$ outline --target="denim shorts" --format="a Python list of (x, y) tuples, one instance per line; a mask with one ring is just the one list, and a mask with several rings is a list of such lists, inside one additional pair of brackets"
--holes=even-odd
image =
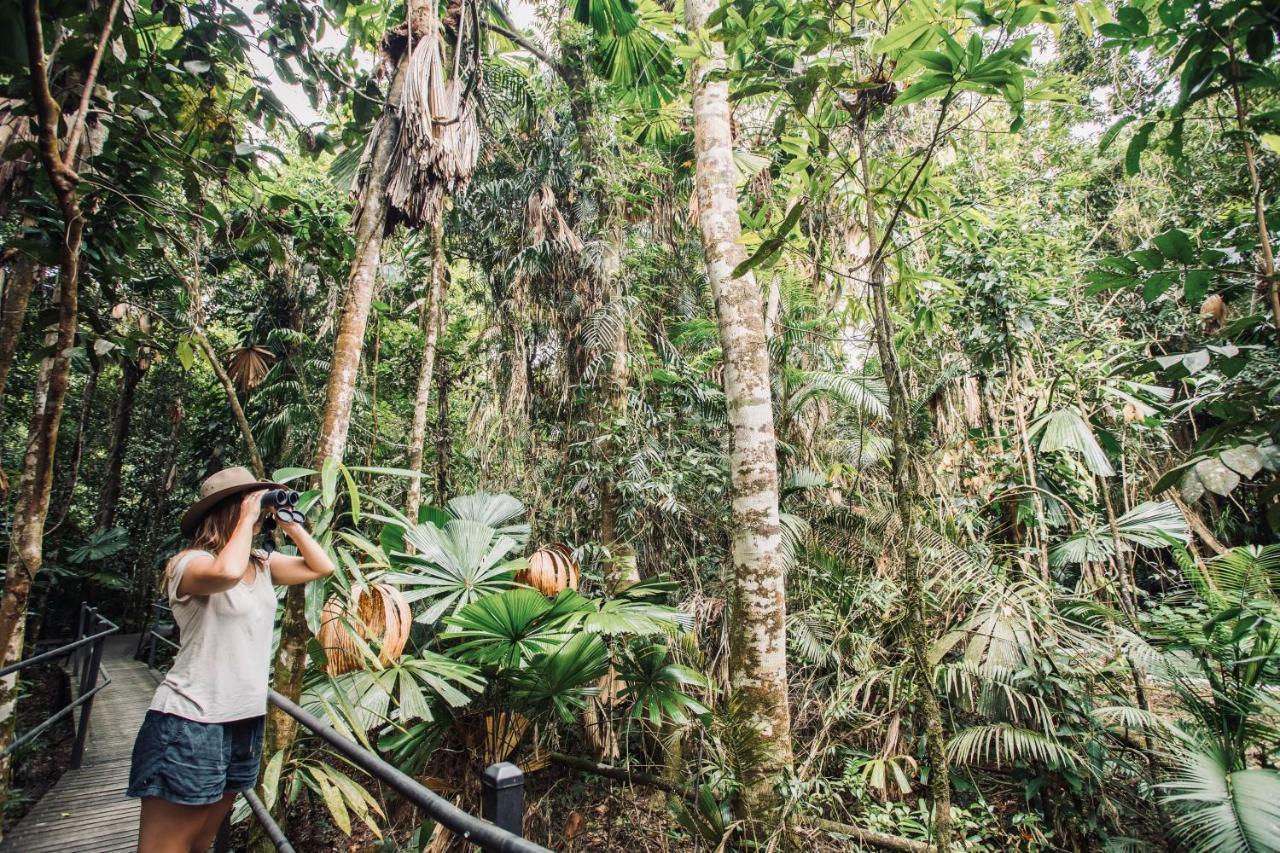
[(224, 723), (204, 723), (149, 709), (134, 744), (127, 796), (133, 797), (157, 797), (173, 803), (185, 805), (207, 805), (217, 802), (227, 793), (239, 793), (252, 789), (256, 783), (262, 751), (264, 716)]

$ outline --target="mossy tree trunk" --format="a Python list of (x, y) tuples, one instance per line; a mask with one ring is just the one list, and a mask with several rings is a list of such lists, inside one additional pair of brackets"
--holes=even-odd
[[(743, 774), (739, 814), (751, 824), (761, 826), (768, 821), (779, 801), (776, 785), (792, 762), (786, 657), (784, 569), (780, 555), (779, 485), (769, 369), (761, 293), (752, 274), (734, 275), (735, 267), (745, 259), (738, 210), (731, 124), (723, 45), (711, 39), (710, 55), (693, 64), (692, 77), (696, 164), (696, 201), (708, 276), (714, 296), (724, 362), (723, 386), (732, 434), (729, 460), (732, 501), (732, 601), (728, 616), (730, 683), (734, 701), (758, 745), (758, 761)], [(688, 0), (685, 5), (686, 24), (691, 33), (702, 31), (717, 4), (714, 0)]]

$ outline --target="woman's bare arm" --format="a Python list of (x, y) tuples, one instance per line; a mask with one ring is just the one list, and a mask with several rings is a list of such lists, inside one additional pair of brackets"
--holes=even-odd
[(301, 524), (289, 523), (277, 518), (277, 523), (298, 549), (300, 555), (294, 556), (277, 553), (272, 556), (270, 563), (273, 584), (283, 586), (288, 586), (306, 583), (332, 574), (335, 567), (328, 554)]
[(259, 515), (262, 496), (266, 490), (258, 490), (245, 495), (242, 499), (238, 521), (232, 535), (216, 556), (208, 555), (198, 555), (189, 561), (179, 584), (178, 591), (179, 596), (196, 595), (203, 596), (225, 591), (232, 588), (241, 581), (248, 570), (255, 526)]

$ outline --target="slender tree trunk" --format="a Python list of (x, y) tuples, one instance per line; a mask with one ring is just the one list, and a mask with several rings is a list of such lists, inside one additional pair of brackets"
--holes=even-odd
[[(611, 357), (605, 396), (601, 412), (604, 419), (615, 422), (626, 417), (628, 396), (628, 349), (626, 316), (622, 316), (623, 284), (621, 280), (621, 266), (622, 238), (615, 228), (609, 240), (605, 268), (609, 289), (609, 303), (618, 306), (619, 314), (609, 347)], [(609, 561), (612, 565), (627, 554), (614, 552), (630, 550), (622, 547), (618, 531), (618, 518), (620, 503), (617, 481), (620, 476), (616, 457), (620, 448), (611, 440), (603, 450), (608, 454), (601, 486), (601, 542), (609, 552)], [(616, 434), (616, 423), (608, 426), (609, 431)], [(606, 574), (614, 570), (606, 565)]]
[[(933, 806), (933, 840), (940, 852), (949, 850), (951, 834), (949, 771), (940, 705), (933, 679), (933, 668), (929, 662), (925, 596), (920, 557), (914, 534), (915, 479), (910, 470), (910, 412), (905, 383), (894, 345), (895, 333), (885, 288), (883, 254), (891, 236), (887, 228), (871, 258), (870, 277), (875, 341), (888, 391), (891, 427), (891, 448), (892, 480), (903, 554), (903, 594), (906, 610), (905, 624), (912, 668), (914, 672), (930, 770), (929, 785)], [(858, 146), (865, 197), (867, 229), (874, 245), (876, 211), (864, 130), (858, 128)]]
[(378, 408), (378, 373), (380, 368), (382, 319), (380, 314), (375, 314), (374, 319), (374, 337), (373, 356), (369, 366), (371, 427), (369, 444), (366, 449), (365, 466), (372, 466), (377, 447), (379, 425)]
[[(154, 470), (154, 477), (151, 487), (153, 506), (147, 517), (141, 540), (143, 553), (153, 553), (159, 550), (155, 538), (158, 519), (166, 517), (170, 498), (176, 478), (176, 462), (179, 451), (182, 428), (186, 416), (180, 389), (168, 408), (170, 427), (162, 464)], [(144, 562), (135, 567), (134, 580), (130, 598), (130, 612), (126, 618), (139, 614), (145, 619), (150, 602), (154, 599), (160, 578), (150, 568), (150, 562)]]
[(246, 415), (238, 397), (234, 382), (227, 373), (201, 324), (193, 330), (193, 334), (207, 362), (223, 387), (224, 393), (250, 458), (250, 463), (255, 475), (260, 479), (266, 479), (266, 469)]
[(197, 256), (194, 271), (189, 275), (185, 274), (166, 254), (164, 260), (185, 285), (190, 304), (192, 326), (190, 333), (223, 388), (228, 404), (246, 447), (254, 474), (260, 479), (266, 479), (265, 467), (244, 410), (239, 400), (234, 382), (226, 371), (207, 335), (204, 325), (203, 303), (200, 282), (200, 261)]
[[(58, 433), (70, 375), (70, 360), (76, 331), (79, 264), (84, 222), (76, 189), (76, 179), (63, 160), (58, 141), (59, 109), (50, 92), (44, 49), (39, 0), (25, 0), (22, 4), (32, 88), (31, 100), (38, 120), (38, 153), (56, 195), (64, 225), (59, 245), (58, 318), (55, 329), (46, 336), (50, 352), (42, 361), (33, 399), (32, 414), (12, 522), (4, 595), (0, 605), (0, 643), (7, 664), (22, 656), (27, 601), (36, 575), (42, 564), (43, 530), (48, 511)], [(12, 741), (16, 716), (17, 687), (15, 675), (0, 681), (0, 750)], [(0, 758), (0, 807), (7, 798), (10, 763), (8, 756)]]
[[(738, 210), (727, 82), (722, 78), (726, 65), (722, 43), (711, 40), (709, 57), (696, 63), (692, 69), (697, 204), (708, 276), (714, 294), (724, 361), (723, 383), (732, 434), (729, 463), (734, 527), (732, 541), (733, 595), (728, 619), (730, 682), (734, 697), (759, 743), (759, 760), (742, 781), (741, 815), (752, 823), (766, 823), (779, 800), (776, 785), (792, 762), (786, 656), (784, 568), (779, 554), (781, 535), (778, 514), (779, 488), (768, 357), (763, 325), (763, 304), (754, 275), (733, 276), (733, 269), (745, 259)], [(685, 0), (686, 23), (691, 34), (703, 31), (717, 0)]]
[[(0, 302), (0, 401), (4, 398), (8, 374), (11, 368), (19, 342), (29, 300), (36, 281), (38, 266), (33, 258), (20, 252), (14, 259), (5, 281), (3, 298)], [(34, 220), (24, 220), (24, 228), (34, 224)]]
[(1277, 275), (1266, 217), (1265, 192), (1258, 172), (1251, 134), (1246, 125), (1246, 106), (1239, 82), (1238, 62), (1233, 47), (1228, 43), (1232, 73), (1232, 93), (1239, 134), (1242, 141), (1252, 188), (1252, 199), (1258, 228), (1265, 292), (1276, 331), (1280, 334), (1280, 279)]
[(50, 536), (64, 524), (74, 500), (74, 495), (82, 462), (88, 424), (92, 416), (96, 394), (97, 383), (101, 369), (101, 360), (89, 349), (90, 371), (82, 390), (76, 439), (65, 487), (59, 499), (58, 507), (52, 514), (53, 522), (46, 525), (46, 537)]
[(857, 221), (851, 221), (844, 226), (841, 243), (841, 260), (837, 267), (837, 279), (833, 309), (839, 321), (840, 347), (844, 372), (850, 375), (861, 375), (873, 343), (873, 331), (867, 321), (857, 319), (858, 303), (866, 298), (872, 249), (866, 229)]
[(129, 358), (122, 361), (122, 376), (110, 443), (105, 477), (99, 501), (99, 511), (96, 523), (97, 531), (104, 531), (113, 527), (121, 490), (121, 476), (124, 459), (127, 451), (137, 387), (145, 372)]
[[(433, 225), (433, 249), (430, 281), (420, 309), (420, 325), (424, 340), (421, 354), (410, 435), (408, 469), (421, 473), (423, 468), (430, 393), (443, 314), (445, 295), (444, 257), (442, 244), (443, 210), (436, 213)], [(406, 515), (411, 519), (416, 519), (422, 496), (422, 477), (414, 477), (409, 482), (406, 503)]]
[(449, 392), (451, 377), (446, 364), (441, 364), (435, 372), (437, 376), (437, 418), (435, 436), (436, 465), (434, 498), (436, 505), (443, 506), (450, 498), (450, 475), (453, 446), (449, 420)]
[[(336, 337), (326, 392), (326, 401), (313, 467), (320, 469), (328, 458), (341, 461), (345, 453), (364, 339), (385, 233), (388, 208), (388, 170), (399, 132), (398, 106), (408, 62), (400, 61), (388, 93), (388, 105), (374, 129), (375, 136), (355, 222), (355, 251)], [(294, 586), (286, 595), (281, 627), (281, 636), (274, 662), (274, 689), (296, 701), (300, 695), (306, 660), (305, 646), (308, 631), (305, 620), (305, 595), (303, 586)], [(296, 736), (296, 721), (273, 707), (268, 712), (265, 739), (264, 762), (280, 750), (289, 751)]]
[(1040, 579), (1046, 584), (1051, 583), (1051, 574), (1048, 543), (1045, 538), (1043, 527), (1045, 509), (1039, 485), (1035, 458), (1029, 438), (1029, 426), (1026, 416), (1027, 406), (1035, 405), (1032, 400), (1024, 400), (1021, 393), (1022, 383), (1018, 378), (1020, 370), (1019, 362), (1008, 352), (1009, 377), (1013, 388), (1013, 407), (1020, 451), (1033, 503), (1036, 519), (1035, 525), (1030, 530), (1037, 551)]

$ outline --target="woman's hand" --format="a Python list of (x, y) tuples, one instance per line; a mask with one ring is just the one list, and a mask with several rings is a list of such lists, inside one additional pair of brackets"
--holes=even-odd
[(309, 536), (308, 532), (303, 524), (287, 520), (279, 515), (275, 515), (275, 519), (278, 527), (296, 544), (298, 544), (301, 536)]
[(238, 524), (247, 525), (251, 528), (256, 524), (261, 514), (262, 506), (262, 499), (268, 490), (261, 489), (247, 493), (242, 499), (240, 506)]

